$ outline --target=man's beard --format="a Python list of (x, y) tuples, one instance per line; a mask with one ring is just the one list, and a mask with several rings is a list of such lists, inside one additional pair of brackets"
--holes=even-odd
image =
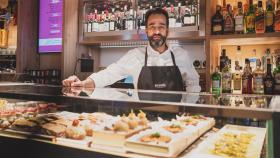
[[(160, 34), (153, 34), (152, 36), (148, 36), (148, 39), (150, 44), (153, 49), (156, 49), (160, 47), (165, 44), (166, 40), (167, 37)], [(154, 36), (158, 36), (161, 38), (159, 39), (153, 39)]]

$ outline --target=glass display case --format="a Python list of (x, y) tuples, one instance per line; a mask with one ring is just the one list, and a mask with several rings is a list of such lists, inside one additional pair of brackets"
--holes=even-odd
[[(151, 129), (142, 129), (125, 138), (125, 148), (118, 148), (99, 146), (94, 146), (98, 139), (97, 133), (80, 141), (76, 139), (68, 139), (60, 136), (56, 130), (51, 133), (38, 132), (32, 133), (11, 128), (3, 128), (0, 133), (1, 147), (12, 150), (8, 148), (10, 142), (16, 143), (20, 140), (27, 141), (29, 145), (33, 146), (36, 144), (38, 151), (31, 150), (39, 155), (50, 150), (55, 150), (51, 153), (45, 153), (45, 157), (57, 157), (63, 151), (68, 157), (72, 157), (76, 154), (86, 157), (92, 156), (111, 157), (156, 157), (161, 156), (166, 157), (175, 156), (166, 154), (161, 155), (138, 152), (134, 150), (129, 150), (133, 143), (135, 135), (141, 135), (142, 131), (157, 130), (153, 125), (159, 122), (179, 120), (183, 117), (191, 117), (196, 119), (215, 120), (214, 123), (210, 121), (206, 128), (202, 128), (198, 130), (198, 136), (193, 140), (178, 153), (177, 148), (180, 148), (180, 143), (175, 145), (174, 149), (168, 147), (169, 153), (174, 150), (176, 157), (193, 157), (192, 153), (197, 151), (199, 147), (214, 135), (227, 128), (232, 125), (239, 125), (244, 132), (246, 128), (253, 128), (266, 130), (264, 145), (261, 145), (261, 154), (255, 157), (279, 157), (279, 151), (277, 151), (280, 141), (279, 134), (280, 106), (279, 102), (280, 96), (264, 95), (244, 95), (224, 94), (217, 96), (207, 93), (194, 93), (163, 91), (154, 91), (127, 89), (97, 88), (96, 89), (63, 87), (57, 86), (50, 86), (34, 84), (4, 84), (0, 86), (0, 94), (1, 98), (9, 103), (9, 106), (3, 106), (1, 101), (1, 119), (9, 113), (2, 107), (9, 107), (10, 111), (16, 111), (14, 116), (30, 114), (38, 119), (39, 116), (54, 114), (57, 112), (64, 117), (69, 115), (77, 117), (80, 123), (84, 121), (85, 114), (91, 114), (95, 116), (97, 112), (115, 117), (121, 119), (125, 118), (129, 120), (133, 115), (140, 118), (145, 117), (151, 124)], [(114, 140), (115, 138), (108, 135), (110, 141), (106, 142), (120, 142)], [(112, 127), (105, 126), (107, 130), (111, 128), (117, 128), (115, 123)], [(29, 148), (20, 146), (24, 152)], [(78, 122), (74, 121), (69, 123), (73, 126)], [(35, 106), (36, 116), (32, 112)], [(263, 137), (256, 137), (256, 140), (261, 140)], [(44, 124), (41, 128), (43, 129), (47, 128)], [(105, 135), (101, 140), (107, 140)], [(27, 110), (18, 111), (17, 108)], [(14, 122), (10, 127), (15, 127)], [(42, 106), (48, 109), (42, 110)], [(174, 135), (172, 139), (178, 137)], [(117, 134), (115, 131), (112, 135)], [(21, 145), (25, 143), (20, 142)]]

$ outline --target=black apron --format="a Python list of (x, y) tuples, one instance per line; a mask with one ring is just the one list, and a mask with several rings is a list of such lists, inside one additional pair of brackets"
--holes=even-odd
[[(157, 90), (178, 91), (185, 91), (183, 81), (180, 70), (176, 64), (173, 52), (171, 50), (171, 55), (173, 63), (173, 66), (147, 66), (147, 60), (148, 56), (147, 53), (147, 49), (146, 47), (145, 60), (145, 65), (143, 66), (138, 79), (138, 86), (137, 84), (138, 89), (151, 90)], [(139, 99), (143, 100), (164, 101), (180, 101), (182, 96), (177, 94), (169, 93), (141, 93), (140, 91), (139, 95)]]

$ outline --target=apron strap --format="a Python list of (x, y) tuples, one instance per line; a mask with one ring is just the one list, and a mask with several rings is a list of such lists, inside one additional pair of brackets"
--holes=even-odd
[[(176, 63), (174, 55), (172, 51), (171, 50), (171, 55), (174, 67), (175, 65), (176, 67)], [(147, 52), (147, 48), (146, 46), (145, 59), (145, 66), (147, 66), (147, 59), (148, 57)]]

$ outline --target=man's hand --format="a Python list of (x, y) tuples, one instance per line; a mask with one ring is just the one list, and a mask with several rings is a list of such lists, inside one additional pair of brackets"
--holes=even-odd
[(70, 76), (70, 77), (62, 81), (62, 85), (64, 86), (73, 87), (83, 87), (94, 88), (95, 86), (94, 81), (92, 79), (88, 78), (87, 79), (82, 81), (76, 76)]

